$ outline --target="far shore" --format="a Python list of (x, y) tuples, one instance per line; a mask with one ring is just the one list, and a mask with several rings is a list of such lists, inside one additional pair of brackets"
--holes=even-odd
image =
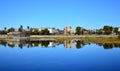
[(42, 38), (43, 36), (43, 38), (48, 37), (53, 38), (51, 37), (55, 38), (53, 37), (59, 37), (57, 38), (62, 37), (70, 37), (75, 38), (88, 37), (117, 37), (119, 35), (31, 35), (30, 37)]
[[(106, 37), (110, 37), (117, 38), (119, 36), (117, 35), (29, 35), (31, 36), (23, 37), (18, 37), (14, 36), (10, 38), (28, 38), (28, 37), (31, 38), (37, 38), (35, 39), (40, 38), (80, 38), (93, 37), (104, 37), (102, 38)], [(0, 38), (9, 38), (7, 35), (0, 35)]]

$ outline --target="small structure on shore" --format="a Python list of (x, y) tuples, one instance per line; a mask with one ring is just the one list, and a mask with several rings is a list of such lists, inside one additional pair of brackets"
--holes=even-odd
[(6, 36), (11, 37), (20, 37), (21, 33), (22, 32), (10, 32), (6, 34), (8, 35)]
[(20, 33), (22, 32), (14, 31), (16, 32), (11, 32), (7, 33), (7, 38), (12, 40), (13, 41), (19, 41), (21, 37), (25, 37), (25, 33)]
[(24, 32), (20, 32), (16, 31), (15, 32), (11, 32), (7, 33), (8, 38), (9, 36), (12, 37), (25, 37), (25, 33)]

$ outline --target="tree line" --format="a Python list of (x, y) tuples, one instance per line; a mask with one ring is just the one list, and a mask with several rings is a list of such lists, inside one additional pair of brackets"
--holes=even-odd
[(109, 35), (113, 33), (117, 35), (120, 34), (120, 31), (117, 30), (120, 28), (116, 27), (108, 26), (104, 26), (103, 28), (95, 30), (88, 30), (83, 28), (79, 26), (77, 26), (76, 29), (76, 33), (74, 34), (81, 35), (85, 32), (83, 31), (87, 31), (89, 35), (93, 34), (102, 35)]
[[(88, 30), (79, 26), (77, 26), (75, 30), (75, 33), (73, 34), (78, 35), (84, 35), (85, 30), (89, 35), (95, 34), (100, 35), (109, 35), (113, 33), (117, 35), (120, 34), (120, 31), (117, 30), (120, 28), (116, 27), (108, 26), (103, 26), (103, 28), (95, 30)], [(26, 34), (27, 35), (49, 35), (50, 33), (48, 29), (47, 28), (43, 29), (40, 31), (36, 28), (31, 28), (28, 26), (27, 25), (27, 30), (24, 30), (23, 26), (21, 24), (19, 28), (18, 27), (18, 32), (21, 32)], [(4, 27), (4, 30), (0, 30), (0, 34), (3, 35), (4, 35), (10, 32), (14, 32), (15, 30), (16, 29), (12, 27), (7, 29), (8, 28)]]
[[(39, 30), (35, 28), (31, 28), (28, 26), (27, 25), (27, 30), (24, 29), (22, 25), (20, 25), (19, 29), (18, 27), (18, 32), (25, 33), (23, 34), (30, 35), (49, 35), (50, 34), (48, 29), (47, 28), (43, 29), (40, 31)], [(7, 29), (8, 28), (4, 27), (4, 30), (0, 30), (0, 34), (3, 35), (5, 35), (10, 32), (15, 32), (15, 28), (12, 27)]]

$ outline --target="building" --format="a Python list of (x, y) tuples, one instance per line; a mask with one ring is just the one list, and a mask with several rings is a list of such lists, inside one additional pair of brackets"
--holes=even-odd
[(120, 32), (120, 28), (118, 28), (118, 32)]
[(66, 26), (64, 29), (64, 33), (65, 35), (69, 35), (72, 34), (72, 27), (70, 26)]
[[(58, 34), (64, 34), (64, 31), (62, 30), (57, 29), (53, 28), (49, 28), (48, 26), (47, 30), (48, 28), (49, 34), (53, 35)], [(42, 28), (44, 27), (40, 28), (32, 28), (32, 32), (36, 31), (34, 30), (36, 29), (40, 32), (45, 29), (47, 28)]]
[[(47, 28), (50, 34), (57, 34), (62, 33), (62, 31), (58, 29), (52, 28)], [(44, 28), (38, 28), (39, 31), (46, 29)]]
[(14, 31), (16, 32), (11, 32), (7, 33), (8, 37), (20, 37), (20, 32), (18, 32)]
[(9, 37), (14, 38), (21, 37), (25, 37), (25, 33), (24, 32), (20, 32), (16, 31), (15, 32), (11, 32), (7, 33), (8, 39)]
[(61, 30), (57, 29), (58, 33), (56, 34), (64, 34), (64, 30)]
[(87, 31), (83, 31), (83, 35), (88, 35), (90, 33)]

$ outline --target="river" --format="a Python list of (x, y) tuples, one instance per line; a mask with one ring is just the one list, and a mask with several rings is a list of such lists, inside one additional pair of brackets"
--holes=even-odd
[(101, 43), (97, 44), (93, 43), (86, 43), (83, 41), (78, 41), (70, 40), (68, 41), (21, 41), (17, 42), (13, 41), (8, 41), (0, 42), (0, 71), (81, 71), (79, 70), (84, 71), (120, 71), (120, 44), (116, 43), (117, 44), (105, 43)]

